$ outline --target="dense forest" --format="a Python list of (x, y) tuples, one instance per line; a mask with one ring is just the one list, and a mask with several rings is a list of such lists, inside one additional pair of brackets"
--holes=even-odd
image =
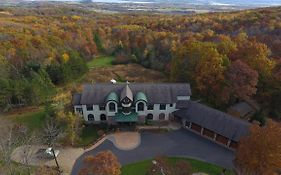
[(0, 104), (5, 110), (15, 105), (29, 105), (43, 103), (55, 90), (55, 86), (69, 82), (87, 72), (86, 62), (101, 54), (115, 55), (115, 62), (124, 64), (132, 62), (140, 64), (146, 67), (164, 72), (174, 82), (191, 82), (194, 97), (200, 99), (213, 106), (223, 108), (239, 101), (254, 99), (262, 106), (262, 114), (279, 120), (281, 116), (281, 7), (251, 10), (228, 13), (216, 13), (192, 15), (117, 14), (101, 14), (77, 8), (65, 6), (41, 6), (34, 8), (0, 8)]

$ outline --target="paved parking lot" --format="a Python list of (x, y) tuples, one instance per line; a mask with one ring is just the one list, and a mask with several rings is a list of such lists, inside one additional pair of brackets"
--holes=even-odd
[(105, 141), (100, 145), (94, 149), (86, 152), (76, 160), (72, 170), (72, 175), (77, 175), (81, 166), (82, 168), (83, 158), (88, 155), (94, 155), (101, 151), (106, 150), (111, 150), (118, 158), (121, 164), (123, 165), (147, 159), (152, 158), (158, 155), (172, 156), (185, 157), (189, 157), (208, 162), (216, 164), (222, 166), (226, 168), (230, 168), (233, 166), (232, 163), (234, 156), (233, 152), (225, 148), (199, 136), (189, 131), (184, 129), (179, 130), (165, 133), (153, 133), (145, 132), (141, 134), (141, 142), (139, 146), (135, 149), (126, 151), (116, 148), (112, 142), (108, 140)]

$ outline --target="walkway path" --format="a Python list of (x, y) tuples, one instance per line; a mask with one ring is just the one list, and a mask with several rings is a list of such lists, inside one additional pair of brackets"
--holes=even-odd
[[(72, 168), (77, 158), (81, 156), (84, 152), (85, 151), (81, 148), (63, 148), (59, 149), (60, 152), (58, 157), (57, 158), (57, 159), (61, 168), (65, 174), (70, 174)], [(55, 162), (53, 159), (49, 159), (45, 158), (44, 159), (36, 157), (36, 152), (40, 149), (46, 149), (46, 146), (32, 145), (30, 151), (29, 150), (30, 156), (29, 163), (30, 165), (39, 166), (44, 166), (42, 165), (51, 166), (56, 166)], [(24, 146), (23, 146), (16, 148), (12, 154), (12, 160), (13, 160), (20, 163), (24, 163), (24, 158), (23, 154)]]
[(141, 141), (140, 134), (137, 132), (118, 132), (111, 135), (107, 136), (107, 139), (111, 141), (114, 145), (116, 147), (121, 150), (132, 150), (136, 148), (140, 145)]
[[(107, 139), (111, 141), (118, 148), (122, 150), (131, 150), (139, 146), (140, 142), (140, 134), (136, 132), (122, 132), (118, 133), (112, 134), (103, 138), (96, 143), (96, 144), (85, 150), (81, 148), (57, 148), (60, 152), (58, 158), (57, 158), (60, 166), (64, 173), (65, 174), (70, 174), (76, 160), (78, 158), (85, 152), (93, 150), (101, 144)], [(50, 166), (56, 166), (55, 161), (52, 159), (45, 159), (39, 158), (36, 156), (36, 152), (40, 149), (46, 149), (47, 146), (39, 145), (31, 145), (29, 151), (29, 163), (30, 165), (39, 166), (45, 165)], [(16, 161), (16, 162), (24, 164), (24, 157), (23, 150), (24, 152), (26, 146), (22, 146), (15, 149), (12, 154), (12, 160)]]
[(154, 125), (148, 126), (150, 125), (146, 126), (145, 125), (143, 126), (137, 126), (137, 129), (140, 130), (148, 130), (152, 129), (150, 130), (157, 129), (155, 130), (160, 129), (174, 130), (178, 130), (182, 128), (182, 125), (180, 123), (176, 122), (169, 122), (169, 124), (167, 125)]

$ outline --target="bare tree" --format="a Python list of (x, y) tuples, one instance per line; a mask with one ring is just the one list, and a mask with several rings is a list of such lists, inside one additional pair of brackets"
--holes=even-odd
[(27, 134), (23, 135), (21, 145), (22, 145), (21, 149), (21, 153), (20, 153), (23, 160), (22, 163), (27, 167), (28, 173), (29, 174), (31, 174), (30, 163), (32, 159), (35, 154), (36, 150), (35, 149), (31, 146), (37, 143), (38, 143), (38, 138), (35, 134), (31, 133), (33, 134)]
[(6, 168), (8, 172), (6, 173), (10, 174), (14, 174), (15, 172), (15, 170), (13, 166), (12, 165), (12, 161), (11, 157), (14, 150), (16, 148), (22, 145), (23, 137), (26, 133), (22, 131), (27, 131), (22, 127), (18, 125), (7, 125), (9, 126), (5, 126), (1, 127), (2, 137), (0, 137), (0, 158)]
[(44, 128), (44, 137), (43, 137), (46, 144), (51, 147), (51, 150), (55, 160), (58, 171), (61, 172), (60, 167), (58, 163), (57, 158), (55, 155), (55, 152), (53, 148), (56, 142), (57, 142), (58, 136), (60, 132), (60, 129), (57, 123), (51, 118), (50, 119), (46, 121)]
[(45, 143), (46, 144), (51, 147), (54, 146), (54, 145), (57, 141), (58, 136), (60, 132), (60, 130), (58, 125), (52, 118), (48, 120), (47, 120), (45, 124), (43, 129), (44, 133), (42, 134), (44, 134), (43, 138)]
[(0, 140), (0, 150), (1, 160), (6, 168), (8, 169), (9, 174), (12, 174), (11, 160), (11, 156), (13, 149), (14, 151), (15, 146), (12, 135), (12, 127), (10, 126), (3, 128), (2, 126), (1, 131), (1, 132), (6, 133), (2, 135), (7, 137), (1, 137)]

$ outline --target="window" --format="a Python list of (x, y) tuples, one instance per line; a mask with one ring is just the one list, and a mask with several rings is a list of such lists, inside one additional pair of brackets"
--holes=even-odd
[(81, 108), (76, 108), (76, 112), (82, 114), (83, 116), (83, 109)]
[(149, 104), (147, 108), (149, 110), (153, 110), (154, 109), (154, 105), (153, 104)]
[(137, 106), (138, 111), (144, 111), (144, 103), (143, 102), (139, 102)]
[(165, 115), (166, 114), (163, 113), (159, 114), (159, 120), (165, 120)]
[(94, 116), (93, 114), (89, 114), (88, 117), (88, 121), (95, 121)]
[(100, 120), (103, 121), (107, 120), (106, 119), (106, 115), (105, 114), (101, 114), (100, 116)]
[(87, 110), (88, 111), (93, 111), (93, 105), (88, 105), (86, 106)]
[(122, 101), (122, 103), (127, 104), (131, 103), (131, 100), (127, 97), (125, 97)]
[(214, 132), (208, 129), (204, 128), (203, 135), (213, 139), (214, 137), (215, 132), (214, 134)]
[(116, 105), (112, 102), (110, 103), (109, 104), (109, 111), (111, 112), (115, 112), (116, 110)]
[(166, 104), (160, 104), (160, 110), (166, 110)]
[(99, 108), (100, 111), (104, 111), (105, 110), (105, 106), (104, 105), (100, 105)]
[(147, 115), (146, 119), (149, 120), (153, 120), (153, 113), (152, 115), (151, 113)]
[(170, 107), (173, 107), (173, 104), (170, 104)]

